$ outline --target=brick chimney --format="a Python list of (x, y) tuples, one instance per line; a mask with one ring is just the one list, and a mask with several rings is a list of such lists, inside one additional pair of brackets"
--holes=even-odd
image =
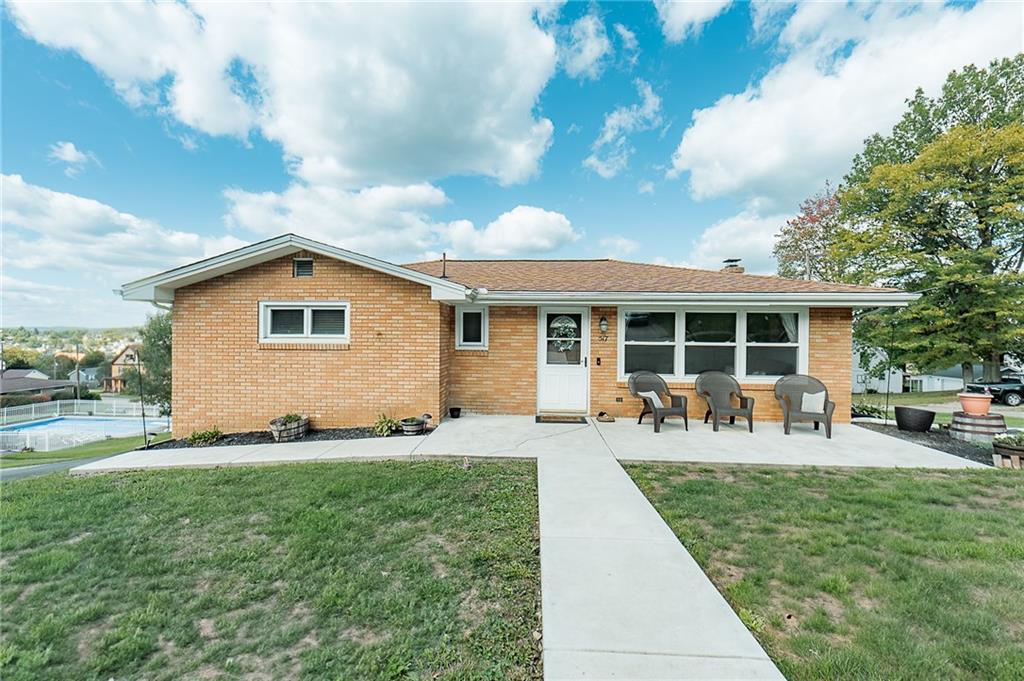
[(741, 259), (737, 258), (723, 259), (724, 267), (719, 271), (740, 274), (745, 272), (745, 268), (741, 265), (740, 266)]

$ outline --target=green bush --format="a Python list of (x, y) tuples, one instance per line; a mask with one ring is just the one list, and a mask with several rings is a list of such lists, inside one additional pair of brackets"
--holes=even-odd
[(380, 437), (388, 437), (393, 431), (397, 430), (400, 426), (399, 422), (395, 419), (381, 412), (373, 427), (374, 433)]
[(297, 422), (301, 421), (302, 417), (298, 414), (293, 413), (289, 413), (277, 419), (281, 424), (288, 424)]
[(206, 446), (211, 445), (221, 438), (223, 434), (215, 425), (212, 429), (203, 431), (195, 431), (187, 437), (187, 442), (192, 446)]
[(996, 436), (993, 440), (998, 444), (1013, 447), (1024, 447), (1024, 432), (1018, 433), (1007, 433)]
[(101, 396), (97, 393), (91, 392), (86, 389), (82, 389), (79, 397), (76, 398), (76, 392), (74, 388), (68, 388), (52, 393), (51, 398), (54, 400), (72, 400), (76, 399), (87, 400), (100, 400)]
[(884, 412), (882, 408), (866, 403), (857, 403), (852, 406), (852, 412), (853, 416), (862, 417), (884, 418)]
[(20, 395), (14, 394), (0, 397), (0, 408), (8, 407), (21, 406), (32, 404), (45, 403), (51, 401), (51, 395)]

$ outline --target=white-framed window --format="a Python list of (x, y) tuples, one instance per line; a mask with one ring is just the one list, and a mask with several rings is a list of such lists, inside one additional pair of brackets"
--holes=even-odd
[(320, 302), (298, 301), (264, 301), (259, 303), (259, 340), (263, 343), (349, 343), (349, 302), (341, 301)]
[(314, 272), (314, 262), (312, 258), (293, 258), (293, 278), (306, 277), (312, 277)]
[(455, 319), (455, 349), (472, 350), (486, 350), (488, 346), (488, 308), (484, 306), (470, 306), (456, 306)]
[(685, 317), (684, 356), (684, 369), (686, 375), (694, 375), (711, 370), (737, 375), (737, 319), (739, 315), (734, 312), (686, 312)]
[(624, 370), (627, 375), (639, 370), (647, 370), (666, 375), (674, 375), (676, 370), (676, 313), (672, 311), (627, 311), (622, 313)]
[(800, 336), (800, 323), (799, 314), (795, 312), (756, 312), (748, 311), (746, 315), (745, 334), (745, 368), (747, 376), (780, 376), (799, 372)]
[(806, 373), (808, 364), (808, 308), (739, 309), (669, 306), (646, 307), (624, 306), (618, 310), (618, 371), (620, 380), (625, 380), (632, 372), (642, 370), (654, 371), (669, 380), (691, 381), (702, 371), (713, 370), (723, 371), (747, 382), (774, 382), (779, 376), (791, 373)]

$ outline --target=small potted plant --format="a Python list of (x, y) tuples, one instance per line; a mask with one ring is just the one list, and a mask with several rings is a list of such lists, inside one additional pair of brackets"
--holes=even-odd
[(990, 393), (982, 393), (965, 392), (956, 394), (964, 412), (970, 415), (979, 416), (983, 416), (988, 414), (992, 398)]
[(993, 449), (995, 453), (1001, 456), (1009, 457), (1013, 456), (1024, 457), (1024, 432), (1006, 433), (993, 437)]
[(404, 435), (418, 435), (422, 433), (424, 429), (425, 423), (424, 419), (420, 417), (409, 417), (401, 420), (401, 424)]
[(290, 413), (283, 416), (271, 420), (269, 425), (271, 434), (276, 442), (286, 442), (300, 439), (305, 436), (308, 430), (309, 422), (308, 417), (293, 413)]

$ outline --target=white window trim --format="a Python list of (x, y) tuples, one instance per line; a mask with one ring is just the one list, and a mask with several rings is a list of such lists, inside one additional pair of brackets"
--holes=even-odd
[[(660, 374), (668, 382), (694, 382), (696, 374), (679, 374), (679, 370), (685, 366), (685, 349), (687, 345), (735, 347), (735, 376), (740, 382), (752, 384), (762, 383), (773, 384), (778, 380), (778, 376), (746, 375), (746, 313), (798, 313), (797, 373), (808, 374), (809, 360), (809, 307), (780, 306), (741, 308), (714, 307), (688, 308), (684, 306), (629, 305), (619, 307), (617, 311), (617, 364), (618, 380), (626, 381), (624, 349), (625, 343), (625, 312), (674, 312), (676, 316), (676, 334), (674, 364), (677, 372), (671, 375)], [(685, 338), (685, 318), (687, 311), (697, 313), (712, 312), (737, 314), (736, 343), (686, 343)], [(775, 346), (790, 347), (794, 344), (773, 344), (751, 343), (751, 347), (766, 347)]]
[[(489, 310), (487, 306), (477, 305), (457, 305), (455, 312), (455, 348), (458, 350), (487, 350), (489, 341)], [(467, 343), (463, 341), (463, 314), (466, 312), (477, 312), (481, 313), (481, 342), (477, 343)]]
[[(679, 319), (681, 312), (675, 309), (638, 309), (624, 308), (619, 311), (620, 320), (618, 326), (620, 330), (620, 366), (619, 373), (624, 374), (625, 356), (625, 346), (673, 347), (673, 368), (678, 367), (679, 355)], [(674, 341), (625, 341), (625, 314), (629, 312), (669, 312), (674, 314)]]
[[(276, 343), (291, 344), (295, 343), (318, 344), (346, 344), (350, 342), (351, 319), (349, 302), (345, 301), (261, 301), (259, 305), (259, 342), (271, 344)], [(315, 335), (311, 334), (313, 309), (343, 309), (345, 314), (345, 334), (337, 335), (329, 335), (323, 334)], [(298, 309), (304, 312), (304, 331), (302, 335), (292, 334), (270, 334), (270, 311), (274, 309)]]

